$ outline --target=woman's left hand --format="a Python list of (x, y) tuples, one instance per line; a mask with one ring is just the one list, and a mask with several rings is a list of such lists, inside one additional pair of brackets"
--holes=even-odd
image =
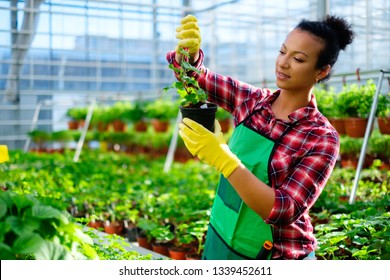
[(219, 170), (223, 174), (225, 178), (228, 178), (234, 170), (238, 167), (241, 162), (236, 155), (231, 152), (223, 136), (219, 122), (215, 119), (215, 129), (213, 133), (198, 123), (188, 118), (184, 118), (182, 123), (179, 124), (179, 133), (191, 154), (198, 157), (202, 161), (209, 165), (213, 166)]

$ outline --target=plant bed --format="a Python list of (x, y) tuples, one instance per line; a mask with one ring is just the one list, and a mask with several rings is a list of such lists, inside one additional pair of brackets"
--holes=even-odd
[[(105, 212), (110, 208), (114, 210), (116, 217), (131, 221), (134, 228), (141, 228), (143, 218), (152, 221), (160, 227), (170, 225), (171, 230), (175, 235), (188, 237), (188, 242), (180, 242), (198, 246), (194, 250), (201, 253), (208, 221), (214, 193), (214, 187), (218, 182), (219, 174), (200, 162), (191, 160), (183, 164), (175, 161), (169, 174), (163, 173), (164, 157), (151, 161), (144, 155), (133, 156), (128, 154), (85, 150), (81, 155), (80, 160), (77, 164), (73, 162), (73, 152), (67, 151), (63, 154), (37, 154), (9, 151), (10, 161), (0, 165), (0, 185), (5, 190), (23, 193), (33, 193), (39, 200), (64, 211), (71, 204), (75, 212), (89, 214), (89, 222), (94, 214), (103, 220), (110, 219), (110, 213)], [(355, 171), (350, 169), (335, 168), (319, 199), (310, 211), (313, 219), (319, 222), (314, 233), (321, 242), (317, 257), (329, 259), (385, 259), (387, 255), (382, 243), (383, 232), (388, 231), (387, 223), (382, 216), (389, 212), (390, 175), (388, 171), (379, 169), (379, 159), (370, 168), (362, 170), (357, 193), (358, 200), (352, 205), (346, 202), (340, 203), (339, 198), (344, 196), (349, 198)], [(353, 245), (358, 241), (350, 237), (350, 228), (346, 227), (348, 220), (355, 220), (351, 228), (357, 227), (370, 233), (368, 237), (358, 231), (358, 235), (365, 240), (360, 246), (361, 252), (353, 251), (348, 246), (349, 238)], [(342, 234), (343, 238), (339, 243), (325, 243), (334, 235)], [(340, 220), (334, 215), (347, 215), (346, 219)], [(361, 225), (365, 223), (374, 224), (373, 228)], [(371, 246), (378, 246), (378, 250), (371, 252)], [(330, 220), (325, 224), (322, 220), (327, 218)], [(326, 225), (337, 229), (323, 228)], [(333, 246), (338, 247), (333, 253)], [(151, 242), (154, 236), (149, 235)], [(182, 225), (180, 231), (178, 225)]]

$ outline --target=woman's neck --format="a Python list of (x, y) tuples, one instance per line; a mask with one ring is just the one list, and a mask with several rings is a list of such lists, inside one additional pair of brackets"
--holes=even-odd
[(300, 94), (302, 95), (292, 94), (281, 90), (280, 94), (272, 104), (271, 107), (274, 114), (277, 119), (281, 119), (287, 121), (289, 120), (288, 116), (292, 113), (299, 109), (304, 107), (307, 106), (310, 101), (311, 91), (307, 94)]

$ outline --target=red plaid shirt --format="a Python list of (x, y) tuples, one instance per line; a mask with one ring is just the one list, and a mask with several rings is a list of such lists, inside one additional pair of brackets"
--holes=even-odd
[[(333, 169), (337, 159), (339, 148), (339, 138), (337, 132), (317, 109), (314, 95), (306, 107), (299, 109), (289, 115), (289, 121), (276, 119), (271, 109), (271, 105), (281, 91), (272, 92), (268, 89), (257, 88), (242, 82), (212, 72), (203, 65), (204, 52), (200, 51), (200, 57), (195, 66), (203, 72), (199, 75), (194, 73), (201, 87), (207, 91), (209, 100), (217, 104), (232, 113), (235, 125), (245, 122), (245, 124), (262, 135), (274, 141), (276, 145), (269, 162), (268, 174), (270, 183), (275, 192), (275, 204), (266, 222), (273, 225), (274, 249), (273, 258), (300, 259), (316, 249), (316, 241), (308, 212), (318, 198), (326, 183)], [(175, 53), (170, 51), (167, 55), (167, 61), (179, 67), (174, 58)]]

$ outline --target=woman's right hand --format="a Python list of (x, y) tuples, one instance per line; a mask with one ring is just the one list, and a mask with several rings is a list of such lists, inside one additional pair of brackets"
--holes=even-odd
[(180, 26), (176, 28), (176, 38), (179, 39), (176, 49), (176, 53), (179, 54), (179, 49), (182, 48), (187, 49), (193, 59), (197, 56), (201, 43), (201, 36), (199, 27), (197, 22), (197, 18), (192, 15), (186, 15), (181, 21)]

